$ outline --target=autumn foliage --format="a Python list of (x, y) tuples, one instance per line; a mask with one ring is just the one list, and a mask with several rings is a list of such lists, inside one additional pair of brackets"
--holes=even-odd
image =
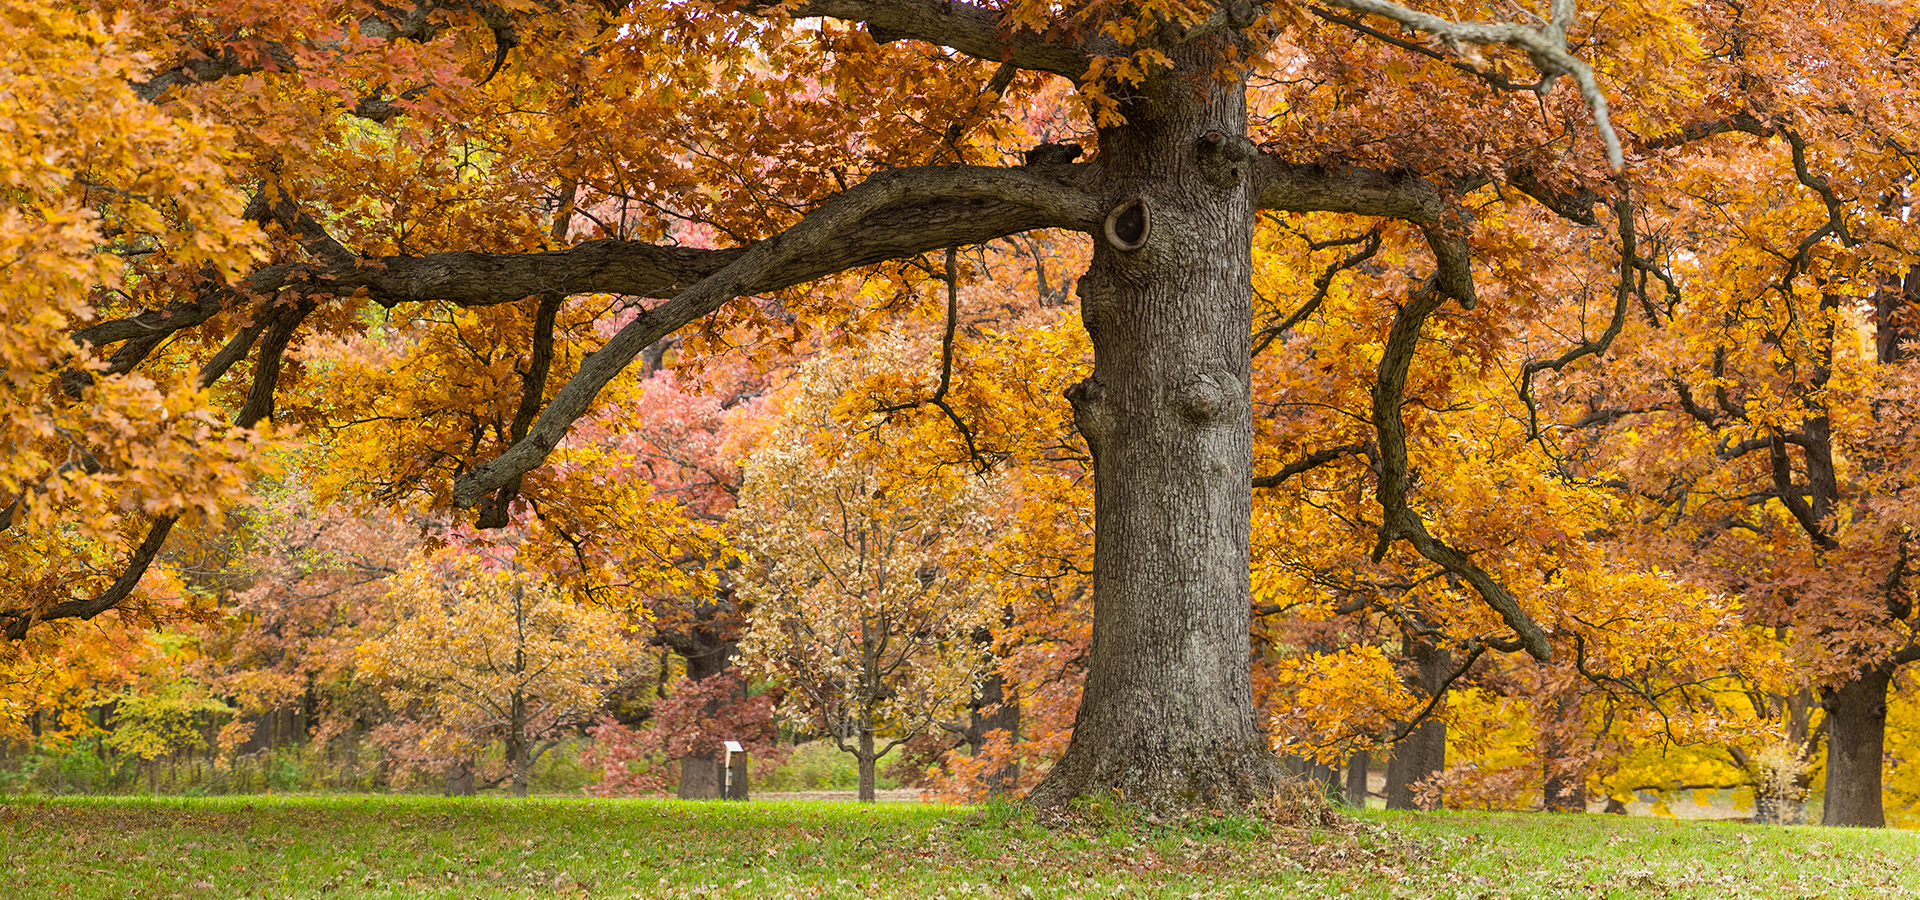
[(1029, 791), (1043, 805), (1114, 793), (1156, 811), (1259, 806), (1288, 767), (1363, 795), (1383, 768), (1389, 804), (1585, 810), (1730, 790), (1761, 819), (1795, 820), (1817, 796), (1828, 824), (1914, 822), (1920, 495), (1920, 219), (1920, 15), (1899, 3), (1326, 3), (818, 1), (0, 2), (0, 604), (0, 733), (19, 781), (62, 789), (209, 764), (244, 790), (243, 761), (304, 753), (355, 786), (421, 777), (528, 788), (543, 751), (590, 761), (600, 792), (703, 791), (721, 742), (831, 737), (865, 767), (905, 740), (955, 798)]

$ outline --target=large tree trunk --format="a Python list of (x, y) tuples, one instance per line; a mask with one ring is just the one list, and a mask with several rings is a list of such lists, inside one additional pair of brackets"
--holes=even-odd
[[(995, 733), (1004, 732), (1009, 745), (1019, 740), (1020, 712), (1018, 704), (1007, 692), (1004, 676), (996, 666), (983, 678), (973, 703), (966, 738), (971, 756), (978, 756), (983, 753)], [(1005, 797), (1018, 787), (1020, 766), (1016, 757), (993, 769), (984, 776), (983, 788), (989, 798)]]
[[(722, 795), (724, 753), (717, 747), (701, 747), (680, 760), (680, 778), (676, 795), (678, 799), (720, 799)], [(731, 666), (736, 642), (724, 639), (704, 628), (697, 628), (683, 645), (687, 679), (692, 684), (725, 673)], [(705, 718), (717, 713), (718, 703), (710, 700), (701, 713)]]
[(1882, 797), (1882, 760), (1887, 712), (1887, 695), (1893, 668), (1885, 664), (1859, 672), (1852, 679), (1822, 692), (1826, 714), (1827, 746), (1826, 786), (1823, 804), (1822, 825), (1885, 827)]
[(1137, 86), (1114, 86), (1126, 124), (1100, 129), (1098, 157), (1106, 203), (1119, 214), (1136, 197), (1146, 205), (1111, 219), (1111, 235), (1095, 237), (1092, 264), (1078, 285), (1082, 315), (1094, 349), (1094, 372), (1067, 393), (1091, 453), (1095, 478), (1094, 622), (1084, 693), (1069, 749), (1032, 796), (1040, 806), (1057, 806), (1081, 796), (1110, 793), (1144, 808), (1239, 808), (1270, 798), (1279, 768), (1255, 716), (1250, 684), (1249, 538), (1251, 446), (1250, 400), (1251, 252), (1256, 192), (1245, 129), (1244, 85), (1215, 80), (1220, 48), (1212, 39), (1178, 47), (1173, 72), (1156, 74)]
[[(1386, 771), (1386, 808), (1408, 810), (1422, 808), (1416, 797), (1416, 787), (1422, 782), (1443, 772), (1445, 765), (1446, 726), (1438, 716), (1445, 703), (1435, 708), (1434, 716), (1415, 728), (1392, 748)], [(1429, 697), (1442, 689), (1452, 664), (1451, 652), (1418, 637), (1409, 639), (1407, 651), (1418, 667), (1413, 686), (1417, 692)], [(1438, 808), (1443, 804), (1436, 798), (1431, 808)]]
[(717, 799), (721, 797), (721, 782), (723, 762), (720, 754), (708, 752), (694, 754), (680, 759), (680, 777), (675, 797), (684, 800)]

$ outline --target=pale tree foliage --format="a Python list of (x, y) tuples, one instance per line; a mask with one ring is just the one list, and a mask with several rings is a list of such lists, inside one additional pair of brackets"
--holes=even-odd
[(833, 406), (864, 373), (840, 359), (838, 372), (821, 363), (810, 368), (781, 425), (749, 463), (735, 520), (741, 547), (754, 561), (741, 589), (752, 608), (752, 622), (740, 648), (747, 670), (777, 679), (787, 687), (780, 713), (818, 728), (859, 761), (861, 801), (873, 801), (876, 761), (964, 704), (988, 662), (973, 636), (991, 618), (986, 589), (969, 578), (968, 559), (988, 527), (981, 509), (987, 488), (977, 476), (958, 468), (926, 470), (900, 464), (902, 439), (877, 414), (851, 423), (836, 421)]
[(530, 765), (566, 731), (593, 717), (632, 668), (632, 646), (618, 617), (601, 608), (581, 604), (538, 575), (496, 555), (452, 547), (411, 561), (388, 594), (398, 623), (389, 632), (362, 645), (357, 653), (359, 677), (387, 682), (390, 703), (427, 709), (432, 721), (417, 733), (418, 748), (432, 756), (455, 760), (455, 770), (463, 770), (486, 743), (504, 739), (515, 796), (526, 796)]

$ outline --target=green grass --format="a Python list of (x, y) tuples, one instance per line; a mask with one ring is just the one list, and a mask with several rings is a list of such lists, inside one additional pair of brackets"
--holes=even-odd
[(1003, 897), (1708, 898), (1920, 898), (1920, 835), (1537, 814), (1366, 814), (1335, 829), (1295, 830), (1238, 819), (1155, 825), (1121, 814), (1089, 815), (1105, 824), (1049, 829), (1017, 809), (795, 802), (731, 804), (656, 801), (453, 799), (406, 797), (21, 800), (0, 801), (1, 874), (7, 898), (165, 898), (884, 897), (917, 898)]

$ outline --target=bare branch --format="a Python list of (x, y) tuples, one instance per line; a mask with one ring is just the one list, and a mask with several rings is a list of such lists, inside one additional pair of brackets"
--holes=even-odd
[(1572, 0), (1553, 0), (1551, 20), (1537, 28), (1511, 22), (1484, 23), (1471, 21), (1455, 22), (1384, 0), (1324, 0), (1328, 5), (1364, 14), (1379, 16), (1416, 30), (1425, 32), (1457, 48), (1462, 45), (1508, 45), (1524, 51), (1543, 79), (1531, 89), (1543, 94), (1550, 90), (1554, 80), (1562, 74), (1573, 79), (1591, 111), (1610, 166), (1616, 175), (1624, 170), (1624, 160), (1618, 136), (1611, 125), (1607, 102), (1589, 66), (1566, 50), (1566, 33), (1576, 13)]

